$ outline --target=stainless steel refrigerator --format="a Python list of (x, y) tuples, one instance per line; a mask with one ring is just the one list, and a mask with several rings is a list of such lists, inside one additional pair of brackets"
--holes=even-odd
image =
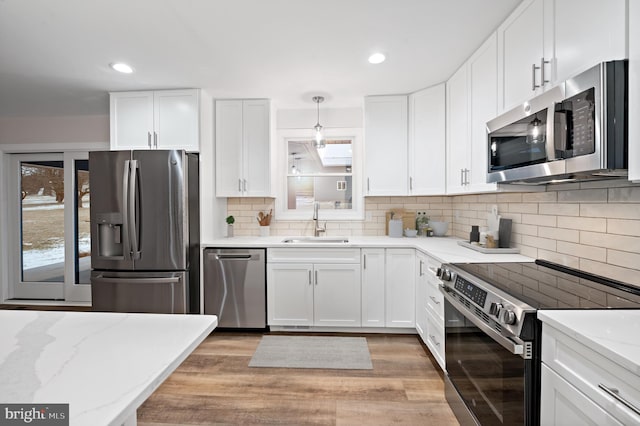
[(90, 213), (91, 221), (92, 309), (96, 311), (174, 313), (200, 313), (199, 268), (199, 226), (198, 155), (179, 150), (145, 150), (141, 151), (113, 151), (91, 152), (89, 156), (91, 199)]

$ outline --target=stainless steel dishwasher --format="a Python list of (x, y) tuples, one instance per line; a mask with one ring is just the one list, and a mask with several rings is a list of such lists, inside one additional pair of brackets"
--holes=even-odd
[(262, 329), (266, 328), (266, 249), (248, 249), (206, 248), (204, 252), (204, 314), (218, 315), (219, 328), (239, 328)]

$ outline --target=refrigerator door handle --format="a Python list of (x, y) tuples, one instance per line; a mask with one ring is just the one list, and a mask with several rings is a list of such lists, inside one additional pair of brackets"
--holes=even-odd
[(131, 260), (131, 245), (129, 235), (130, 235), (129, 212), (129, 202), (128, 193), (130, 177), (130, 160), (125, 160), (124, 165), (122, 192), (122, 197), (123, 213), (122, 217), (123, 223), (123, 242), (122, 240), (124, 260)]
[(138, 160), (131, 160), (130, 163), (129, 196), (129, 221), (131, 228), (130, 236), (131, 244), (131, 257), (135, 260), (140, 259), (139, 243), (138, 238), (138, 225), (136, 222), (136, 206), (135, 204), (137, 192), (137, 178)]
[(121, 283), (163, 283), (161, 284), (180, 283), (180, 277), (149, 278), (137, 278), (133, 279), (129, 278), (118, 278), (104, 277), (103, 275), (99, 275), (91, 278), (96, 282), (112, 284)]

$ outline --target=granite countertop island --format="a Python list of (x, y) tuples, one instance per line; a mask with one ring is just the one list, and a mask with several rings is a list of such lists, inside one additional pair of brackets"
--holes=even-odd
[(69, 404), (70, 425), (107, 425), (136, 424), (136, 410), (182, 362), (217, 326), (217, 317), (208, 315), (128, 314), (122, 313), (16, 311), (9, 310), (0, 312), (0, 403), (42, 404), (57, 403)]
[[(412, 248), (417, 249), (431, 256), (444, 263), (454, 263), (511, 262), (531, 262), (535, 260), (519, 254), (484, 254), (457, 244), (462, 239), (450, 237), (439, 237), (393, 238), (385, 236), (348, 236), (349, 243), (320, 243), (316, 242), (302, 243), (283, 243), (287, 236), (272, 236), (270, 237), (244, 237), (222, 238), (201, 242), (202, 247), (230, 248), (234, 247), (239, 248), (297, 248), (314, 247), (337, 248), (341, 247), (376, 248)], [(332, 236), (327, 238), (331, 239), (338, 238)]]

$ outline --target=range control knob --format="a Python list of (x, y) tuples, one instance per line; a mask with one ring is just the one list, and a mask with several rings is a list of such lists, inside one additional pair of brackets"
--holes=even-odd
[(444, 269), (444, 267), (441, 271), (440, 278), (444, 281), (451, 281), (451, 273), (448, 269)]
[(515, 313), (511, 310), (505, 310), (503, 317), (503, 321), (505, 324), (512, 325), (516, 323), (517, 318)]
[(492, 302), (490, 306), (489, 312), (490, 314), (496, 316), (494, 317), (498, 317), (503, 306), (501, 303)]

